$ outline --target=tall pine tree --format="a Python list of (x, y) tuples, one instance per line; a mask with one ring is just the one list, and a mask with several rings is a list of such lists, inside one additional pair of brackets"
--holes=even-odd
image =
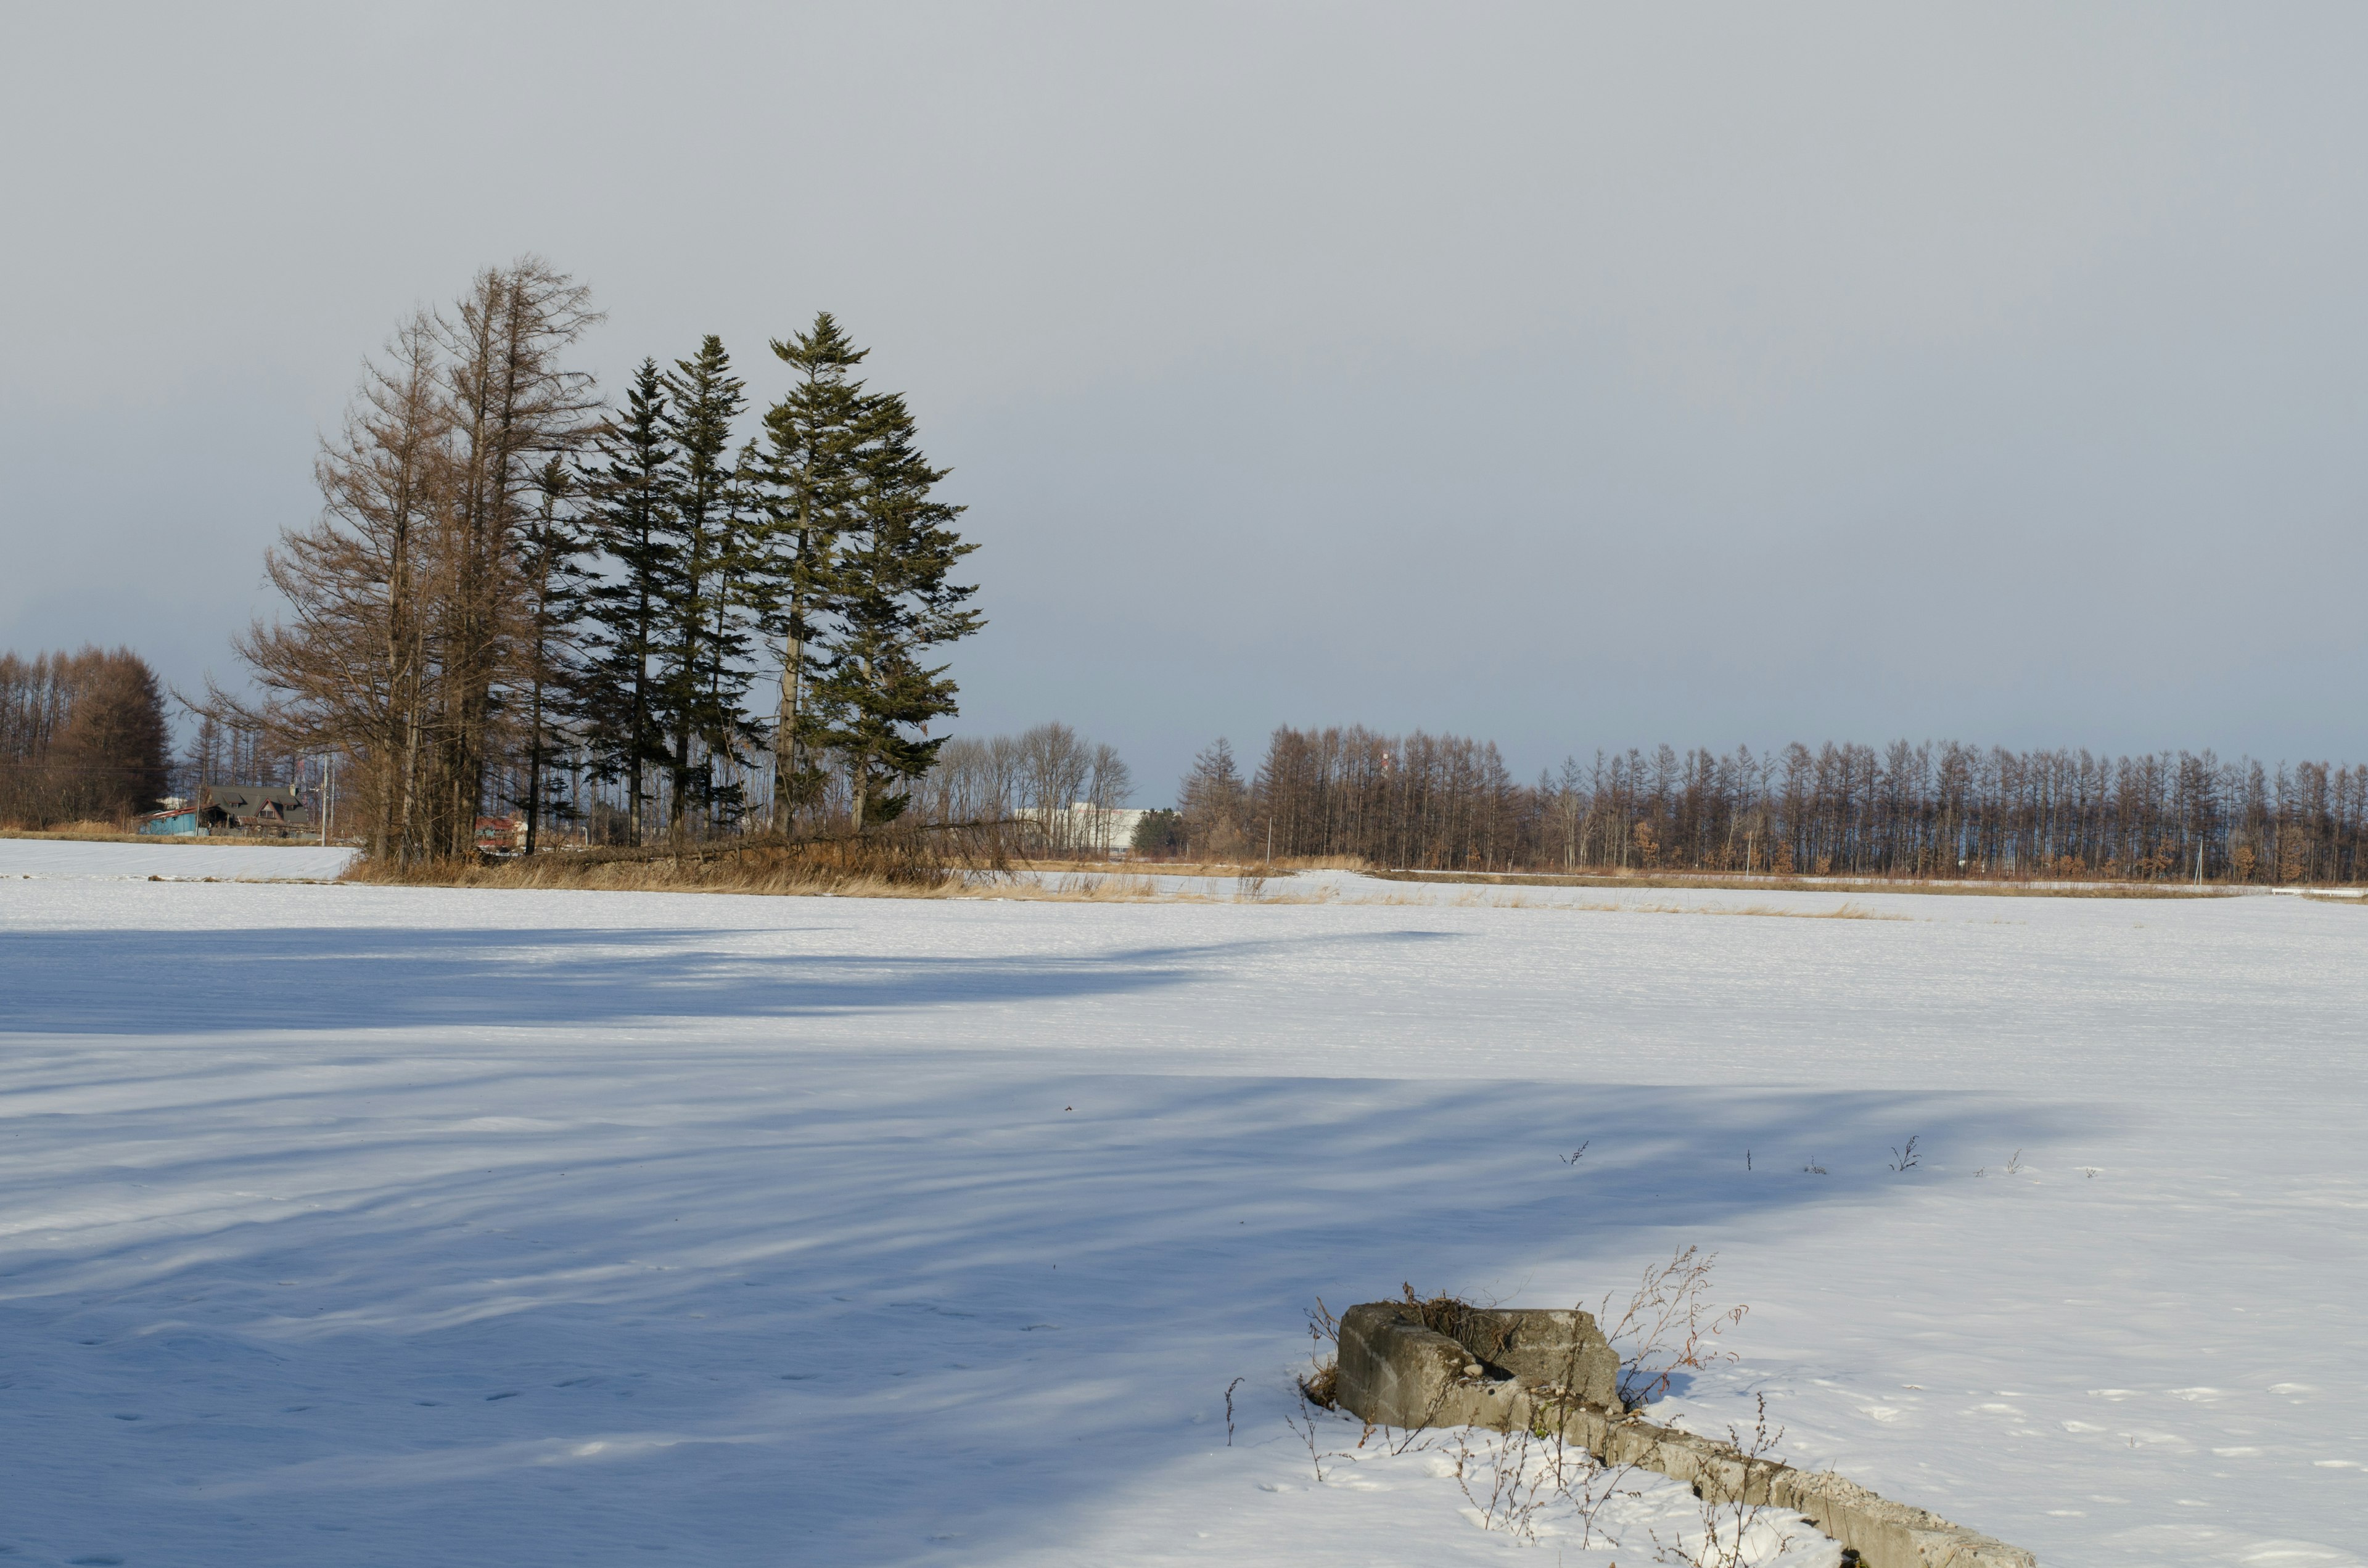
[(629, 834), (632, 844), (643, 843), (651, 769), (664, 763), (667, 755), (656, 686), (666, 619), (665, 608), (677, 576), (673, 512), (675, 458), (665, 386), (655, 359), (643, 359), (628, 388), (625, 410), (612, 420), (598, 442), (598, 463), (590, 478), (589, 531), (596, 545), (614, 565), (613, 573), (591, 585), (586, 597), (587, 659), (581, 701), (598, 778), (626, 780), (629, 790)]
[(668, 831), (679, 837), (694, 806), (712, 823), (736, 809), (740, 789), (719, 778), (718, 765), (738, 761), (746, 730), (739, 703), (749, 644), (746, 588), (751, 544), (743, 479), (730, 455), (734, 423), (745, 405), (744, 391), (718, 335), (708, 335), (697, 353), (662, 379), (671, 403), (666, 428), (678, 455), (667, 522), (672, 569), (663, 606), (664, 632), (657, 708), (666, 736), (669, 775)]
[(950, 582), (954, 564), (978, 546), (963, 542), (951, 526), (963, 508), (932, 498), (948, 471), (931, 467), (917, 447), (914, 422), (901, 395), (865, 397), (852, 467), (856, 483), (829, 569), (837, 622), (816, 696), (829, 743), (848, 769), (854, 829), (859, 833), (902, 814), (910, 783), (928, 769), (945, 738), (927, 736), (931, 722), (958, 712), (956, 683), (928, 661), (935, 648), (978, 631), (985, 619), (966, 604), (976, 589)]
[(825, 775), (820, 764), (826, 729), (814, 699), (821, 652), (820, 633), (833, 605), (831, 569), (839, 535), (847, 526), (856, 482), (855, 460), (865, 413), (861, 384), (849, 374), (866, 358), (825, 311), (807, 331), (770, 347), (797, 375), (789, 392), (765, 414), (765, 441), (758, 470), (767, 511), (757, 573), (761, 628), (778, 645), (781, 671), (774, 732), (774, 830), (789, 834), (798, 811), (820, 796)]
[(584, 612), (587, 580), (583, 559), (590, 544), (575, 508), (579, 483), (565, 457), (549, 457), (539, 473), (539, 499), (519, 530), (519, 567), (522, 587), (519, 683), (526, 744), (527, 786), (521, 803), (526, 812), (526, 853), (538, 851), (550, 805), (544, 781), (557, 752), (568, 692), (581, 688), (580, 651), (573, 633)]

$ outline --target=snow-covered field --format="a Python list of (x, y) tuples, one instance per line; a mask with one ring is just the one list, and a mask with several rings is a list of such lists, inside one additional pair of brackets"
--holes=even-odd
[[(1249, 903), (908, 902), (442, 891), (144, 880), (231, 850), (0, 843), (0, 1562), (144, 1564), (1641, 1562), (1689, 1501), (1666, 1486), (1629, 1506), (1622, 1551), (1519, 1546), (1474, 1526), (1438, 1452), (1335, 1461), (1321, 1484), (1284, 1420), (1307, 1307), (1447, 1287), (1517, 1304), (1591, 1303), (1680, 1244), (1717, 1249), (1722, 1299), (1751, 1304), (1729, 1365), (1685, 1385), (1665, 1411), (1716, 1431), (1766, 1392), (1790, 1460), (1829, 1467), (2066, 1564), (2356, 1564), (2368, 1501), (2367, 909), (2279, 897), (2178, 902), (1640, 892), (1619, 910), (1494, 907), (1453, 889), (1372, 888), (1417, 903)], [(1893, 919), (1810, 919), (1656, 910), (1831, 910), (1846, 902)], [(1912, 1133), (1918, 1168), (1884, 1168)]]
[(205, 838), (168, 839), (140, 845), (49, 839), (0, 838), (0, 878), (201, 881), (307, 881), (334, 879), (344, 871), (357, 851), (344, 846)]

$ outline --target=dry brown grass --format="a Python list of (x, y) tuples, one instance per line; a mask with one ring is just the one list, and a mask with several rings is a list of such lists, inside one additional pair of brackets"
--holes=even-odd
[(1235, 878), (1254, 868), (1228, 863), (1206, 862), (1090, 859), (1024, 859), (1013, 861), (1014, 869), (1048, 873), (1065, 873), (1201, 878)]
[(97, 821), (81, 821), (68, 824), (55, 824), (40, 828), (11, 824), (0, 830), (0, 836), (28, 839), (120, 842), (135, 840), (141, 836), (125, 824)]
[(15, 827), (0, 828), (0, 838), (59, 841), (131, 843), (146, 845), (178, 844), (318, 847), (317, 838), (301, 836), (286, 838), (265, 836), (173, 835), (141, 835), (118, 824), (86, 821), (37, 830)]
[(1377, 879), (1429, 884), (1469, 884), (1516, 887), (1574, 887), (1663, 891), (1714, 891), (1830, 893), (1902, 893), (1976, 896), (2169, 899), (2243, 897), (2248, 890), (2239, 887), (2118, 882), (2064, 884), (1964, 881), (1922, 881), (1868, 878), (1816, 879), (1678, 874), (1514, 873), (1375, 869), (1364, 873)]
[(1049, 902), (1126, 903), (1159, 901), (1162, 896), (1149, 877), (1131, 874), (1080, 875), (1065, 873), (1047, 881), (990, 877), (982, 873), (972, 878), (968, 892), (975, 895)]
[(1203, 878), (1238, 878), (1246, 875), (1279, 877), (1307, 870), (1339, 870), (1363, 873), (1371, 871), (1371, 862), (1359, 856), (1280, 858), (1272, 861), (1252, 860), (1236, 862), (1081, 859), (1031, 859), (1017, 862), (1027, 869), (1042, 871), (1109, 872), (1122, 869), (1133, 874)]
[(1258, 869), (1270, 871), (1288, 872), (1305, 870), (1338, 870), (1371, 874), (1371, 862), (1362, 856), (1338, 856), (1282, 858)]
[(359, 860), (341, 880), (377, 885), (619, 892), (661, 892), (861, 897), (936, 898), (958, 896), (965, 891), (957, 881), (928, 884), (824, 868), (696, 860), (587, 861), (571, 854), (552, 854), (507, 861), (460, 860), (420, 862), (403, 868)]
[[(564, 850), (509, 859), (466, 858), (414, 863), (406, 868), (359, 859), (343, 880), (381, 885), (534, 890), (704, 892), (782, 896), (1010, 900), (1034, 902), (1135, 903), (1162, 899), (1154, 882), (1144, 876), (1099, 870), (1034, 878), (986, 866), (966, 866), (916, 858), (898, 846), (761, 843), (728, 847), (707, 845), (677, 854), (664, 850)], [(1169, 901), (1194, 901), (1194, 894), (1176, 894)]]
[(344, 881), (383, 885), (635, 892), (700, 892), (786, 895), (803, 894), (874, 897), (946, 897), (965, 892), (963, 871), (910, 840), (791, 843), (754, 838), (735, 842), (633, 849), (599, 847), (554, 851), (503, 860), (467, 857), (397, 865), (364, 858), (347, 869)]

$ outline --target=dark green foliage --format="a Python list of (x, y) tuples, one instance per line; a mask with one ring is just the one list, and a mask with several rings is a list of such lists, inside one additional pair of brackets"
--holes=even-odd
[[(557, 739), (572, 692), (582, 689), (579, 653), (572, 631), (586, 613), (588, 585), (585, 561), (590, 546), (583, 518), (577, 515), (578, 482), (564, 456), (550, 456), (538, 474), (538, 499), (518, 531), (525, 624), (520, 658), (527, 787), (514, 801), (526, 811), (528, 853), (536, 851), (550, 805), (546, 783), (561, 750)], [(572, 801), (558, 814), (573, 812)]]
[(928, 659), (936, 648), (977, 631), (985, 619), (966, 604), (976, 589), (950, 582), (952, 567), (977, 546), (962, 542), (951, 527), (962, 508), (933, 498), (947, 471), (931, 467), (916, 446), (915, 426), (901, 396), (887, 394), (867, 398), (854, 468), (857, 483), (830, 570), (837, 620), (817, 696), (827, 738), (849, 772), (853, 825), (858, 832), (902, 813), (910, 784), (928, 769), (944, 737), (928, 738), (930, 722), (956, 712), (956, 683)]
[(606, 562), (579, 592), (586, 633), (575, 711), (600, 777), (631, 784), (633, 840), (643, 842), (653, 774), (664, 776), (668, 833), (711, 832), (734, 822), (745, 806), (739, 776), (764, 728), (743, 710), (747, 685), (762, 656), (778, 653), (782, 673), (774, 718), (774, 828), (786, 833), (824, 801), (835, 775), (848, 783), (848, 812), (858, 830), (894, 820), (941, 743), (928, 729), (955, 711), (955, 686), (932, 651), (979, 628), (969, 588), (948, 580), (969, 550), (951, 527), (960, 511), (934, 495), (944, 472), (927, 462), (902, 398), (867, 392), (852, 373), (866, 358), (825, 312), (803, 333), (770, 345), (795, 380), (766, 414), (761, 439), (734, 448), (744, 387), (716, 336), (666, 373), (644, 360), (603, 438), (587, 485), (586, 535)]
[(754, 465), (765, 512), (752, 577), (759, 626), (778, 644), (782, 670), (774, 735), (776, 779), (774, 827), (787, 832), (798, 810), (819, 796), (825, 779), (821, 758), (827, 736), (813, 699), (822, 656), (820, 631), (834, 604), (833, 560), (838, 538), (848, 526), (856, 489), (855, 458), (862, 437), (866, 399), (850, 372), (866, 358), (825, 311), (807, 332), (769, 347), (797, 375), (790, 390), (764, 416), (765, 444)]
[(665, 607), (677, 577), (673, 519), (674, 455), (664, 386), (655, 360), (645, 358), (633, 375), (622, 416), (613, 420), (599, 440), (586, 520), (588, 537), (612, 565), (609, 574), (589, 585), (585, 597), (586, 656), (577, 703), (598, 776), (629, 782), (631, 836), (642, 841), (648, 768), (665, 764), (668, 753), (655, 687), (666, 621)]
[(688, 812), (698, 807), (713, 822), (736, 814), (741, 786), (720, 778), (718, 764), (739, 760), (746, 734), (739, 703), (750, 641), (745, 588), (750, 567), (748, 500), (738, 467), (730, 458), (734, 421), (746, 404), (742, 381), (734, 375), (719, 337), (709, 334), (695, 355), (662, 379), (670, 401), (666, 429), (677, 456), (665, 528), (669, 539), (667, 588), (661, 600), (659, 676), (655, 685), (655, 717), (666, 738), (666, 761), (671, 776), (668, 828), (679, 834)]
[(1171, 857), (1187, 853), (1188, 836), (1184, 818), (1179, 812), (1169, 809), (1156, 809), (1148, 812), (1138, 821), (1130, 846), (1131, 853), (1138, 857)]

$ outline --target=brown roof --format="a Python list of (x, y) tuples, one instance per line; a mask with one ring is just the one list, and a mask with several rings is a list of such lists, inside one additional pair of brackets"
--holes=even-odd
[(238, 820), (249, 820), (262, 813), (268, 805), (281, 816), (306, 811), (301, 791), (287, 786), (227, 784), (208, 786), (201, 790), (200, 810), (211, 808)]

